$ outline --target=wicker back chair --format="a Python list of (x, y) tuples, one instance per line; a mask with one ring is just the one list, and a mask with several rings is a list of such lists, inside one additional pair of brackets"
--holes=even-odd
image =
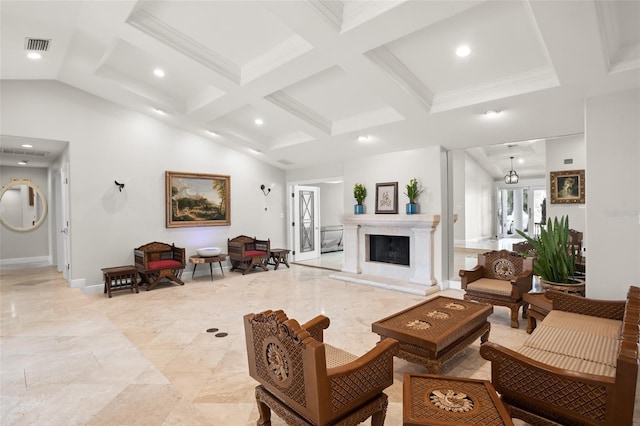
[(293, 319), (289, 319), (282, 310), (244, 315), (245, 332), (250, 376), (260, 383), (256, 388), (256, 399), (260, 416), (257, 425), (270, 425), (271, 409), (288, 424), (309, 425), (359, 424), (372, 416), (372, 425), (383, 426), (388, 400), (383, 390), (393, 383), (393, 358), (398, 350), (398, 342), (392, 339), (385, 339), (364, 355), (357, 357), (323, 342), (323, 330), (329, 326), (329, 318), (321, 315), (302, 325)]
[[(518, 315), (518, 309), (525, 304), (521, 296), (531, 290), (533, 274), (533, 259), (511, 251), (501, 250), (478, 254), (478, 265), (470, 270), (460, 270), (461, 286), (466, 291), (464, 300), (473, 300), (494, 305), (505, 306), (511, 308), (511, 328), (519, 328)], [(526, 317), (526, 308), (523, 308), (523, 317)]]

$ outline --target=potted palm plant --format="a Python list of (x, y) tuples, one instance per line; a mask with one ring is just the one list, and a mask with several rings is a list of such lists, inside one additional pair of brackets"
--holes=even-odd
[(425, 190), (418, 186), (417, 178), (413, 178), (406, 186), (406, 190), (405, 195), (409, 198), (409, 202), (406, 206), (406, 214), (414, 214), (418, 213), (418, 204), (415, 202), (418, 197)]
[(546, 226), (541, 229), (539, 238), (532, 238), (520, 230), (516, 230), (518, 234), (527, 240), (532, 246), (535, 252), (535, 259), (533, 268), (534, 274), (540, 276), (542, 287), (547, 288), (553, 288), (554, 285), (558, 286), (583, 285), (583, 281), (575, 277), (575, 254), (574, 247), (569, 236), (569, 227), (568, 216), (562, 216), (559, 220), (556, 216), (553, 221), (549, 218)]
[(354, 214), (364, 214), (364, 207), (363, 202), (366, 197), (367, 193), (366, 187), (363, 184), (357, 183), (354, 186), (354, 197), (358, 203), (354, 207)]

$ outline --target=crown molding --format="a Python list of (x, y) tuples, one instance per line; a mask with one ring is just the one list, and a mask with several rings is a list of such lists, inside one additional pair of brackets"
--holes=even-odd
[(431, 112), (440, 112), (485, 102), (537, 91), (560, 86), (557, 76), (551, 67), (544, 67), (523, 73), (465, 88), (435, 94), (434, 97)]
[(414, 74), (387, 48), (383, 46), (365, 53), (369, 60), (380, 68), (421, 105), (425, 111), (429, 112), (432, 106), (434, 94), (422, 83), (418, 77)]
[(297, 35), (290, 37), (272, 49), (257, 57), (241, 68), (241, 84), (245, 84), (283, 65), (312, 50), (313, 46), (301, 37)]
[(265, 99), (296, 116), (329, 135), (331, 134), (332, 124), (330, 120), (310, 108), (286, 94), (285, 92), (281, 91), (265, 96)]
[(332, 135), (337, 135), (354, 131), (360, 130), (364, 128), (372, 127), (386, 124), (403, 120), (406, 118), (403, 116), (394, 109), (390, 107), (385, 107), (376, 110), (352, 116), (344, 119), (338, 120), (333, 122)]
[(138, 9), (130, 15), (127, 21), (130, 25), (159, 41), (167, 45), (202, 64), (232, 81), (238, 84), (241, 84), (241, 70), (238, 65), (218, 54), (207, 47), (169, 25), (142, 9)]

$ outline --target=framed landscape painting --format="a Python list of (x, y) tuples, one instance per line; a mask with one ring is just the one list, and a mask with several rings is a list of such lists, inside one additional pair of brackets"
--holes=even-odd
[(166, 171), (165, 175), (166, 187), (166, 228), (183, 227), (212, 226), (223, 226), (230, 225), (230, 175), (219, 175)]
[(376, 201), (375, 214), (397, 214), (398, 210), (397, 204), (398, 204), (398, 182), (389, 182), (385, 183), (376, 183)]
[(551, 204), (585, 204), (585, 170), (570, 170), (566, 171), (550, 172)]

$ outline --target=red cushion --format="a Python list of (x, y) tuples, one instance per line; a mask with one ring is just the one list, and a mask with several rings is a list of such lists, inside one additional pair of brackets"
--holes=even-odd
[(165, 260), (163, 260), (153, 261), (149, 262), (148, 265), (149, 269), (163, 269), (172, 268), (183, 267), (182, 263), (178, 261), (169, 259)]
[(251, 250), (245, 252), (245, 256), (251, 256), (249, 257), (260, 256), (267, 256), (267, 252), (263, 251)]

